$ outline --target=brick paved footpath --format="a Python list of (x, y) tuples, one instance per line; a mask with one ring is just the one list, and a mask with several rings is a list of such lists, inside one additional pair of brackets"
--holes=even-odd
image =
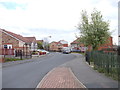
[(72, 72), (70, 68), (63, 67), (59, 67), (57, 68), (56, 68), (49, 72), (41, 81), (38, 85), (37, 88), (87, 88), (79, 81), (78, 80)]

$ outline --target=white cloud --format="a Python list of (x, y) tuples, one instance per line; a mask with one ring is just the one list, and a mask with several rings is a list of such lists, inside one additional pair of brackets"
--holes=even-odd
[[(51, 34), (51, 37), (53, 34), (53, 40), (58, 40), (62, 38), (69, 41), (70, 43), (74, 38), (75, 40), (75, 36), (73, 32), (74, 30), (76, 34), (77, 32), (75, 28), (80, 20), (80, 12), (83, 10), (85, 10), (89, 12), (89, 13), (92, 12), (93, 8), (97, 8), (102, 13), (105, 20), (110, 20), (111, 24), (110, 29), (112, 30), (117, 29), (118, 24), (117, 21), (117, 1), (111, 0), (0, 0), (0, 2), (14, 2), (20, 4), (24, 4), (26, 5), (24, 9), (20, 7), (16, 7), (16, 9), (9, 9), (5, 8), (5, 6), (0, 4), (0, 12), (4, 12), (2, 13), (0, 13), (0, 22), (1, 28), (4, 28), (8, 30), (12, 31), (16, 33), (21, 33), (27, 35), (24, 33), (28, 33), (28, 35), (36, 36), (38, 39), (44, 37), (45, 37)], [(30, 28), (39, 28), (39, 31), (36, 31), (43, 34), (40, 35), (30, 30)], [(69, 35), (68, 34), (63, 32), (66, 32), (67, 30), (70, 36), (71, 37), (65, 37)], [(44, 28), (48, 30), (43, 32)], [(48, 33), (46, 32), (54, 32), (52, 33)], [(54, 34), (55, 31), (58, 34)], [(113, 40), (117, 43), (115, 40), (117, 39)], [(59, 33), (60, 31), (60, 35)]]

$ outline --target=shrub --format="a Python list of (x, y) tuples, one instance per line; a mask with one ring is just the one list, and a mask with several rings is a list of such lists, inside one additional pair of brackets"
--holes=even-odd
[(32, 52), (33, 56), (34, 55), (38, 54), (38, 52)]
[(5, 58), (5, 60), (6, 62), (11, 61), (17, 61), (22, 59), (14, 58)]

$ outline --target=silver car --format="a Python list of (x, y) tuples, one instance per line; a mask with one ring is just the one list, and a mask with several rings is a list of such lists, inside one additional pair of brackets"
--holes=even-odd
[(62, 52), (66, 54), (72, 53), (71, 52), (71, 50), (69, 49), (64, 49)]

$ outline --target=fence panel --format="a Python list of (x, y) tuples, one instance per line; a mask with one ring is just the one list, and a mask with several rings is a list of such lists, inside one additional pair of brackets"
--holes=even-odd
[(88, 53), (90, 60), (92, 60), (94, 63), (94, 68), (101, 72), (106, 73), (106, 74), (111, 76), (115, 78), (116, 79), (118, 79), (118, 68), (120, 68), (118, 62), (118, 57), (117, 53), (107, 52), (95, 51), (91, 51), (93, 52), (88, 52), (89, 54)]

